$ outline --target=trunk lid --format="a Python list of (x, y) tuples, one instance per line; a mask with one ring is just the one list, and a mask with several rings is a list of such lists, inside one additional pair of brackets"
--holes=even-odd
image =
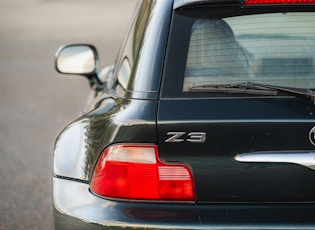
[(294, 154), (314, 153), (314, 145), (310, 142), (314, 135), (311, 130), (315, 125), (314, 106), (310, 101), (289, 97), (284, 98), (271, 98), (187, 99), (161, 99), (159, 104), (158, 119), (159, 153), (162, 160), (168, 162), (181, 162), (190, 166), (194, 176), (197, 201), (201, 203), (214, 202), (309, 202), (315, 201), (315, 171), (305, 166), (289, 162), (240, 162), (233, 159), (239, 154), (280, 154), (283, 159)]

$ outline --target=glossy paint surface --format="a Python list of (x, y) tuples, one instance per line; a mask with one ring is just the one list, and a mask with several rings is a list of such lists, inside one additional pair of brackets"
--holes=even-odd
[(154, 203), (149, 203), (129, 202), (110, 200), (98, 197), (92, 194), (89, 190), (88, 184), (72, 181), (62, 179), (54, 178), (53, 183), (54, 183), (55, 227), (65, 229), (73, 229), (73, 225), (81, 229), (189, 229), (294, 229), (313, 229), (315, 225), (313, 215), (315, 209), (314, 205), (293, 204), (289, 205), (281, 205), (277, 204), (269, 205), (245, 205), (240, 204), (236, 205), (224, 204), (203, 205), (166, 203), (162, 204)]
[(186, 226), (199, 223), (197, 212), (194, 204), (179, 204), (175, 205), (146, 203), (128, 202), (110, 200), (98, 197), (91, 193), (89, 189), (89, 185), (83, 183), (55, 178), (53, 182), (54, 184), (54, 204), (57, 212), (77, 218), (88, 220), (93, 223), (97, 223), (109, 227), (122, 227), (120, 228), (129, 227), (162, 227), (162, 223), (170, 226), (174, 225), (180, 228), (187, 228)]
[[(234, 156), (238, 154), (265, 151), (277, 153), (284, 151), (306, 151), (315, 152), (314, 146), (310, 142), (308, 135), (315, 124), (313, 104), (299, 99), (223, 99), (217, 100), (213, 99), (177, 100), (166, 99), (160, 101), (159, 108), (158, 128), (160, 144), (160, 158), (166, 161), (177, 161), (184, 162), (192, 167), (195, 177), (197, 200), (201, 202), (298, 202), (315, 201), (315, 172), (309, 168), (294, 164), (284, 163), (243, 163), (234, 161)], [(165, 142), (170, 131), (185, 132), (203, 132), (207, 135), (205, 143), (192, 143), (184, 140), (178, 143)]]
[[(315, 126), (315, 108), (311, 101), (288, 96), (274, 97), (227, 96), (179, 97), (171, 98), (169, 94), (163, 94), (165, 88), (182, 87), (174, 79), (180, 71), (175, 68), (168, 72), (168, 66), (183, 60), (184, 56), (177, 59), (171, 56), (172, 50), (180, 48), (179, 44), (168, 38), (173, 6), (172, 1), (164, 0), (156, 1), (144, 0), (140, 7), (140, 11), (117, 60), (110, 72), (104, 91), (92, 93), (95, 97), (82, 115), (64, 129), (56, 141), (54, 160), (53, 196), (55, 212), (55, 224), (57, 228), (71, 229), (75, 227), (97, 229), (228, 229), (314, 229), (315, 223), (315, 171), (306, 167), (288, 162), (240, 162), (233, 159), (237, 154), (293, 152), (315, 152), (315, 148), (310, 139), (310, 132)], [(89, 183), (96, 163), (102, 153), (107, 147), (118, 143), (153, 144), (158, 146), (159, 157), (163, 162), (184, 164), (192, 170), (197, 198), (192, 202), (145, 202), (137, 200), (116, 200), (105, 197), (99, 197), (91, 192)], [(160, 94), (161, 77), (164, 63), (167, 68), (163, 76), (172, 80), (162, 82), (162, 94)], [(165, 52), (168, 56), (165, 64)], [(169, 45), (166, 51), (167, 41)], [(174, 137), (176, 132), (179, 136)]]
[[(187, 52), (192, 24), (196, 18), (203, 17), (208, 18), (247, 14), (255, 14), (264, 12), (282, 12), (298, 10), (305, 11), (314, 11), (313, 7), (282, 7), (256, 7), (248, 8), (237, 5), (227, 5), (223, 3), (219, 6), (195, 7), (179, 9), (174, 12), (167, 52), (159, 105), (158, 118), (158, 136), (160, 145), (160, 156), (162, 160), (184, 162), (191, 167), (195, 177), (197, 199), (197, 203), (234, 203), (315, 202), (315, 175), (314, 170), (291, 162), (239, 162), (233, 158), (238, 154), (253, 154), (257, 152), (277, 154), (283, 152), (315, 152), (310, 135), (311, 131), (315, 125), (315, 110), (314, 103), (307, 97), (302, 98), (280, 93), (276, 96), (246, 95), (231, 93), (217, 93), (183, 92), (183, 81), (185, 74)], [(202, 133), (206, 141), (191, 142), (191, 133)], [(181, 133), (176, 142), (169, 142), (170, 133)]]
[(106, 98), (99, 102), (95, 109), (92, 110), (67, 127), (60, 135), (56, 143), (54, 158), (54, 174), (58, 176), (88, 181), (94, 168), (97, 159), (104, 149), (109, 145), (122, 142), (127, 143), (157, 143), (155, 128), (155, 121), (157, 102), (153, 100), (126, 100)]

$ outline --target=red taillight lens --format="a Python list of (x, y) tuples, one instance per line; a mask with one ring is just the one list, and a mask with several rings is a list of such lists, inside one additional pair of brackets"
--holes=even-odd
[(245, 4), (248, 5), (266, 5), (271, 4), (269, 5), (276, 4), (314, 4), (315, 2), (315, 0), (245, 0)]
[(152, 200), (192, 201), (195, 201), (195, 195), (192, 175), (190, 170), (186, 165), (168, 164), (164, 163), (159, 160), (157, 147), (153, 145), (113, 145), (105, 150), (98, 161), (92, 177), (90, 187), (93, 192), (102, 196), (116, 198), (129, 199)]

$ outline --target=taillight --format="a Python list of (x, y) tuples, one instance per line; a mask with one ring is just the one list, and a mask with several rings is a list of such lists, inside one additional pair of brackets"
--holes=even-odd
[(193, 178), (190, 170), (187, 166), (179, 164), (168, 164), (161, 162), (158, 156), (158, 148), (154, 145), (125, 145), (115, 145), (111, 146), (105, 150), (98, 161), (93, 174), (90, 186), (91, 190), (98, 195), (115, 198), (128, 199), (151, 200), (189, 201), (195, 201), (195, 196)]
[(278, 4), (314, 4), (315, 2), (315, 0), (245, 0), (245, 4), (248, 5), (266, 5), (271, 4), (269, 5)]

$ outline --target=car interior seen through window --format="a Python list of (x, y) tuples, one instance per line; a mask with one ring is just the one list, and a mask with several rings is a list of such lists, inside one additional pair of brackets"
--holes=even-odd
[(208, 85), (215, 84), (233, 84), (243, 82), (251, 82), (281, 86), (304, 88), (315, 88), (315, 19), (315, 13), (311, 12), (291, 12), (287, 13), (274, 13), (231, 17), (220, 19), (197, 19), (192, 26), (189, 44), (183, 88), (184, 93), (190, 90), (194, 86)]

